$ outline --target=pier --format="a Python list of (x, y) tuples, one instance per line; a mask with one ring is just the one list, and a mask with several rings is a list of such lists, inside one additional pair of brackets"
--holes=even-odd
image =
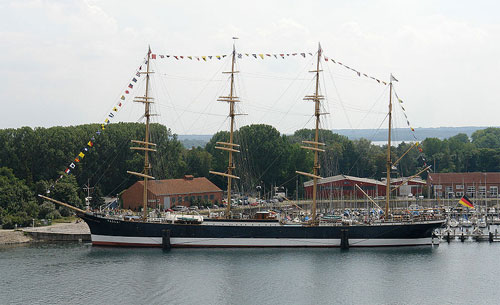
[(50, 226), (39, 227), (23, 228), (22, 230), (25, 235), (31, 237), (33, 241), (67, 242), (90, 242), (91, 240), (90, 231), (87, 225), (82, 221), (76, 221), (78, 222), (66, 223), (61, 223)]

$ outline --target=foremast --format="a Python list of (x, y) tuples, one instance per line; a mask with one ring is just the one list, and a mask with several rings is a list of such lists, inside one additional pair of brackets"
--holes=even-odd
[(150, 66), (151, 48), (148, 49), (146, 68), (146, 72), (138, 72), (146, 75), (146, 85), (145, 92), (144, 96), (135, 97), (134, 102), (144, 103), (145, 109), (144, 116), (146, 120), (145, 125), (145, 136), (144, 141), (136, 140), (131, 140), (132, 143), (138, 144), (142, 146), (131, 147), (132, 150), (140, 150), (144, 151), (144, 168), (142, 173), (135, 172), (131, 171), (127, 171), (127, 173), (140, 177), (144, 178), (143, 193), (143, 213), (142, 217), (145, 222), (147, 219), (148, 189), (148, 180), (156, 179), (151, 175), (151, 165), (149, 161), (149, 152), (154, 152), (157, 150), (151, 147), (156, 147), (156, 144), (150, 142), (150, 133), (149, 129), (151, 113), (150, 112), (150, 104), (152, 104), (154, 99), (151, 97), (149, 97), (149, 90), (150, 74), (155, 73), (150, 71)]
[(316, 70), (310, 71), (309, 72), (315, 73), (315, 91), (314, 95), (309, 95), (304, 97), (304, 100), (310, 101), (314, 101), (315, 105), (315, 111), (314, 116), (316, 117), (315, 124), (315, 132), (314, 141), (302, 141), (305, 145), (301, 146), (302, 148), (314, 151), (314, 157), (313, 174), (308, 173), (299, 171), (296, 171), (297, 174), (300, 174), (308, 177), (313, 178), (313, 194), (311, 212), (311, 218), (310, 222), (313, 226), (317, 224), (316, 216), (317, 200), (317, 181), (322, 178), (319, 174), (320, 165), (319, 162), (319, 152), (324, 152), (324, 149), (319, 148), (319, 146), (325, 146), (325, 143), (319, 142), (319, 132), (320, 116), (325, 113), (320, 112), (321, 107), (321, 102), (324, 98), (324, 96), (320, 95), (319, 89), (320, 71), (320, 61), (322, 54), (321, 46), (319, 43), (318, 48), (317, 57)]
[(227, 102), (229, 105), (230, 129), (230, 133), (229, 142), (216, 142), (216, 144), (222, 146), (217, 146), (214, 148), (221, 150), (228, 151), (229, 155), (228, 160), (228, 164), (227, 173), (223, 173), (214, 171), (209, 171), (210, 173), (222, 176), (227, 177), (227, 202), (225, 214), (225, 217), (230, 219), (231, 201), (232, 179), (239, 179), (238, 176), (233, 175), (233, 170), (235, 169), (233, 157), (233, 153), (237, 153), (241, 151), (236, 149), (241, 145), (234, 144), (234, 119), (236, 115), (234, 109), (235, 103), (240, 102), (235, 94), (234, 81), (234, 75), (239, 72), (235, 70), (235, 65), (236, 55), (235, 46), (233, 42), (232, 60), (230, 72), (222, 72), (225, 73), (230, 74), (230, 91), (228, 96), (220, 96), (218, 101)]

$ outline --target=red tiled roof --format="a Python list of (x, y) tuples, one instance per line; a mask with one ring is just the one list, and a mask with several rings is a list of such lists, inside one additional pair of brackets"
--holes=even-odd
[(427, 181), (432, 184), (436, 184), (467, 183), (500, 183), (500, 172), (471, 172), (467, 173), (430, 173)]
[[(164, 195), (187, 194), (194, 193), (217, 192), (221, 192), (223, 191), (205, 177), (198, 177), (200, 178), (186, 179), (177, 179), (155, 180), (148, 182), (148, 188), (153, 194), (158, 195)], [(144, 181), (138, 181), (139, 184), (143, 185)]]

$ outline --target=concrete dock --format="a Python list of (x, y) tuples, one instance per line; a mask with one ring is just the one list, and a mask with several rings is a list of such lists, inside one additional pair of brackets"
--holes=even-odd
[(31, 237), (35, 241), (52, 241), (56, 242), (69, 241), (76, 241), (85, 242), (91, 240), (89, 228), (86, 223), (82, 221), (67, 223), (61, 223), (43, 227), (27, 228), (22, 229), (25, 235)]

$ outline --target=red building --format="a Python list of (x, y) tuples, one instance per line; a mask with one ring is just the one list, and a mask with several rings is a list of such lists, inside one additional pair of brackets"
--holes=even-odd
[(472, 172), (470, 173), (430, 173), (427, 181), (428, 185), (432, 190), (434, 195), (441, 198), (461, 198), (465, 193), (468, 197), (483, 198), (498, 198), (498, 190), (500, 186), (500, 172)]
[[(200, 202), (204, 201), (208, 202), (217, 203), (222, 201), (223, 191), (214, 184), (204, 177), (195, 178), (191, 175), (187, 175), (182, 179), (153, 180), (148, 182), (148, 207), (163, 209), (167, 209), (176, 206), (189, 206), (194, 202)], [(138, 211), (143, 207), (143, 181), (138, 181), (122, 193), (123, 208)]]
[[(378, 180), (341, 175), (324, 178), (318, 180), (318, 188), (317, 193), (318, 199), (361, 198), (366, 197), (359, 189), (355, 187), (356, 184), (362, 188), (370, 197), (374, 197), (385, 196), (386, 190), (386, 185)], [(312, 198), (313, 188), (313, 180), (304, 183), (305, 194), (306, 198)]]

